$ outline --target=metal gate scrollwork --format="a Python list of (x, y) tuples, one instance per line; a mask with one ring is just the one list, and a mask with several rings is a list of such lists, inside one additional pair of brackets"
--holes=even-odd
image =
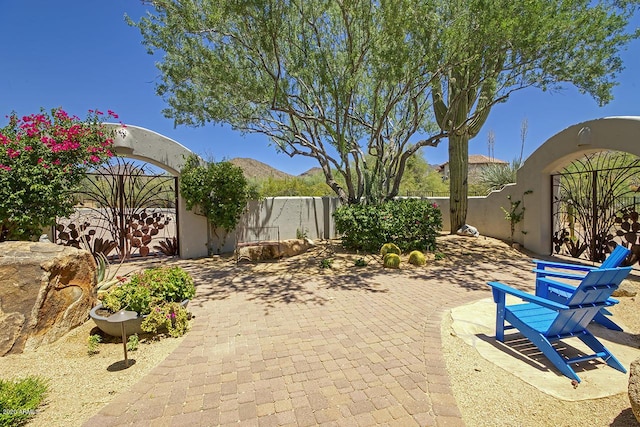
[(179, 255), (177, 228), (177, 177), (150, 174), (146, 164), (141, 165), (115, 157), (108, 166), (87, 175), (82, 184), (82, 190), (76, 196), (78, 200), (74, 214), (69, 218), (59, 218), (54, 229), (54, 238), (56, 243), (86, 249), (95, 254), (101, 253), (107, 256), (127, 259), (136, 256)]
[(590, 154), (571, 163), (561, 173), (552, 175), (552, 222), (553, 226), (552, 243), (553, 253), (569, 255), (576, 258), (582, 258), (597, 262), (603, 261), (612, 248), (619, 244), (632, 249), (632, 254), (627, 260), (627, 264), (632, 264), (640, 260), (640, 225), (637, 207), (640, 202), (640, 159), (627, 153), (605, 151)]

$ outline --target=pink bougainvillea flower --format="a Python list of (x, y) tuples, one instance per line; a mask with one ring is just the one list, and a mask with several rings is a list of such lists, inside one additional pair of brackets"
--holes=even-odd
[(69, 117), (67, 113), (63, 110), (57, 110), (55, 114), (56, 118), (63, 120), (69, 119)]

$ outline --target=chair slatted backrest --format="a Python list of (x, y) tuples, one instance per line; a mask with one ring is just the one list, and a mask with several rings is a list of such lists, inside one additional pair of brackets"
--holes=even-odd
[(614, 268), (619, 267), (629, 254), (630, 250), (621, 245), (617, 245), (611, 253), (602, 263), (600, 267), (601, 269), (606, 268)]
[(614, 290), (618, 288), (623, 279), (629, 274), (631, 267), (626, 267), (622, 268), (596, 269), (588, 273), (573, 293), (564, 304), (571, 308), (559, 311), (557, 316), (550, 326), (545, 335), (550, 336), (563, 335), (583, 331), (602, 307), (606, 305), (606, 301), (611, 295)]

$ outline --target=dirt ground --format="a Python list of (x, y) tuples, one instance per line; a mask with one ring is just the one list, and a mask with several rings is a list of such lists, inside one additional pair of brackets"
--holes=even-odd
[[(87, 337), (96, 332), (92, 322), (88, 321), (55, 343), (41, 347), (35, 351), (0, 358), (0, 370), (4, 379), (29, 375), (40, 375), (48, 380), (50, 389), (46, 402), (33, 420), (32, 425), (63, 426), (80, 425), (121, 392), (129, 388), (156, 366), (179, 345), (182, 339), (164, 338), (158, 341), (142, 336), (139, 349), (128, 354), (136, 362), (127, 369), (122, 369), (123, 348), (119, 340), (112, 339), (99, 345), (100, 352), (92, 356), (87, 355)], [(542, 425), (557, 426), (591, 425), (596, 426), (637, 426), (626, 393), (603, 399), (575, 402), (566, 402), (550, 397), (479, 356), (473, 348), (451, 334), (451, 319), (446, 315), (442, 325), (443, 351), (454, 394), (466, 425), (471, 426), (538, 426)], [(288, 274), (300, 276), (354, 274), (354, 262), (361, 257), (368, 265), (363, 269), (382, 269), (377, 255), (362, 255), (343, 251), (337, 242), (325, 242), (316, 246), (304, 254), (277, 262), (237, 265), (232, 257), (217, 257), (213, 260), (170, 261), (186, 267), (191, 263), (203, 263), (214, 268), (233, 273), (240, 269), (246, 274)], [(531, 259), (528, 254), (514, 250), (502, 241), (482, 237), (476, 239), (453, 236), (441, 236), (438, 240), (438, 252), (444, 254), (444, 259), (429, 253), (425, 269), (451, 267), (464, 263), (486, 262), (487, 253), (494, 260), (517, 259)], [(640, 337), (640, 319), (636, 297), (622, 297), (619, 304), (611, 310), (630, 332)], [(122, 273), (140, 268), (140, 264), (125, 265)], [(414, 267), (407, 265), (405, 256), (403, 274), (412, 274)], [(638, 282), (631, 280), (626, 285), (631, 289), (638, 289)], [(331, 268), (321, 268), (322, 260), (330, 260)], [(489, 421), (500, 419), (500, 424)]]

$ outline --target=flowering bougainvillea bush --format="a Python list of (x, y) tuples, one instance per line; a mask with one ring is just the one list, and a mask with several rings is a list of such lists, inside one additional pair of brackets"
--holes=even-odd
[(84, 121), (58, 108), (48, 112), (42, 109), (40, 113), (21, 117), (14, 113), (7, 117), (9, 123), (0, 129), (0, 240), (30, 240), (40, 235), (43, 228), (54, 224), (57, 216), (66, 216), (72, 213), (75, 202), (73, 195), (88, 170), (103, 163), (112, 156), (113, 133), (104, 126), (103, 119), (107, 117), (117, 119), (117, 115), (111, 111), (106, 114), (92, 109)]

